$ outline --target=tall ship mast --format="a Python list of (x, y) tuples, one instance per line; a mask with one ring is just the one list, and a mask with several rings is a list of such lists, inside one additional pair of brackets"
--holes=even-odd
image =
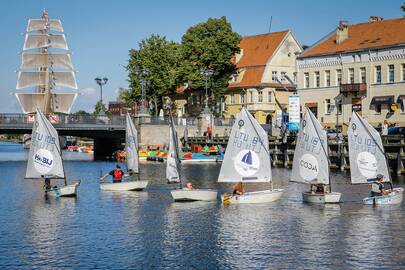
[(44, 10), (40, 19), (29, 19), (25, 35), (25, 40), (23, 50), (21, 54), (22, 58), (21, 65), (18, 74), (16, 89), (35, 88), (35, 93), (15, 93), (18, 100), (24, 113), (35, 113), (37, 109), (45, 114), (54, 113), (69, 113), (73, 103), (77, 96), (77, 93), (57, 93), (53, 91), (62, 87), (77, 89), (77, 85), (74, 68), (71, 59), (71, 54), (68, 48), (64, 32), (61, 21), (56, 19), (49, 19), (47, 11)]

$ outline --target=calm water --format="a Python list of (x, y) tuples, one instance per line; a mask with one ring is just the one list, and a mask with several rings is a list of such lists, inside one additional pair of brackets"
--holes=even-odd
[[(114, 167), (114, 163), (83, 161), (66, 161), (66, 170), (71, 179), (81, 179), (78, 198), (44, 199), (42, 184), (34, 180), (24, 180), (26, 152), (18, 145), (0, 144), (0, 187), (0, 269), (161, 269), (363, 269), (405, 269), (405, 205), (375, 207), (362, 205), (360, 201), (369, 191), (369, 187), (360, 185), (350, 186), (346, 176), (333, 174), (334, 190), (343, 192), (341, 205), (306, 205), (301, 202), (301, 193), (307, 186), (288, 182), (290, 170), (274, 169), (275, 186), (282, 186), (287, 191), (279, 202), (262, 205), (247, 205), (223, 207), (219, 202), (209, 203), (172, 203), (169, 191), (171, 187), (165, 184), (164, 175), (165, 169), (162, 163), (142, 164), (142, 178), (151, 181), (146, 192), (103, 192), (99, 190), (97, 177)], [(216, 184), (219, 165), (184, 165), (183, 175), (196, 186), (214, 188), (224, 192), (228, 186)], [(88, 158), (84, 155), (70, 154), (69, 159)], [(395, 184), (404, 186), (403, 179), (398, 179)]]

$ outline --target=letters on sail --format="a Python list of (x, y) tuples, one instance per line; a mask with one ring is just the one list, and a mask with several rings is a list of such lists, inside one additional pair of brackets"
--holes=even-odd
[(246, 108), (242, 108), (232, 128), (218, 180), (218, 182), (271, 182), (271, 168), (269, 150), (268, 136), (264, 129), (260, 126)]
[(64, 178), (65, 176), (62, 162), (60, 145), (57, 131), (40, 111), (37, 111), (31, 137), (31, 144), (28, 157), (28, 161), (26, 173), (26, 178), (39, 178), (43, 176), (51, 178)]
[(390, 177), (387, 164), (384, 150), (380, 134), (364, 119), (355, 112), (353, 111), (349, 125), (348, 135), (349, 155), (351, 178), (352, 184), (367, 183), (367, 179), (374, 179), (378, 173), (384, 175), (384, 181), (390, 181)]
[(327, 150), (327, 136), (326, 132), (311, 111), (306, 107), (306, 112), (301, 124), (301, 129), (297, 136), (296, 146), (294, 154), (293, 165), (291, 177), (291, 181), (314, 184), (329, 184), (329, 166)]
[(137, 131), (129, 114), (127, 114), (126, 119), (126, 151), (127, 157), (126, 155), (128, 171), (129, 170), (131, 170), (135, 173), (139, 173), (139, 167), (138, 150), (138, 146)]

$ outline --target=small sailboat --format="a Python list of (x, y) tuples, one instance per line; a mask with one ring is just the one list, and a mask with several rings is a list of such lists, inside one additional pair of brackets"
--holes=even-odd
[(296, 182), (310, 184), (310, 191), (304, 192), (302, 194), (304, 202), (313, 203), (339, 203), (341, 197), (341, 193), (331, 191), (330, 175), (329, 170), (329, 163), (327, 143), (327, 136), (326, 132), (311, 111), (307, 108), (301, 124), (302, 130), (298, 133), (292, 168), (291, 181)]
[(367, 121), (357, 114), (357, 112), (353, 111), (349, 127), (348, 134), (349, 156), (351, 176), (351, 184), (368, 184), (376, 178), (377, 174), (382, 174), (384, 177), (384, 182), (388, 182), (391, 187), (387, 195), (371, 197), (367, 197), (362, 200), (364, 204), (386, 205), (393, 204), (400, 204), (403, 200), (403, 195), (404, 187), (392, 188), (392, 183), (382, 142), (379, 132), (374, 129)]
[(133, 174), (137, 174), (138, 180), (131, 181), (127, 181), (116, 183), (100, 183), (100, 190), (121, 191), (137, 191), (144, 190), (149, 182), (147, 181), (141, 181), (140, 178), (139, 160), (138, 145), (138, 138), (137, 131), (133, 122), (129, 114), (127, 112), (126, 119), (126, 158), (127, 166), (129, 177), (133, 177)]
[(64, 169), (60, 144), (58, 134), (56, 130), (45, 116), (37, 109), (31, 137), (31, 144), (28, 157), (28, 160), (25, 178), (32, 179), (46, 178), (49, 179), (64, 179), (64, 186), (60, 187), (54, 186), (46, 190), (46, 194), (54, 197), (73, 196), (77, 196), (77, 191), (80, 181), (68, 185), (67, 182)]
[(178, 147), (178, 140), (177, 133), (171, 112), (170, 111), (169, 122), (169, 152), (167, 157), (166, 176), (167, 181), (169, 184), (174, 183), (178, 183), (180, 186), (180, 188), (171, 191), (172, 198), (176, 201), (215, 201), (217, 198), (217, 191), (208, 189), (198, 189), (183, 187), (183, 184), (181, 180), (180, 169), (180, 163)]
[[(269, 151), (268, 135), (265, 131), (248, 111), (245, 107), (243, 107), (236, 120), (232, 128), (218, 180), (218, 182), (233, 183), (231, 182), (252, 183), (258, 183), (260, 182), (271, 183), (272, 179), (270, 158)], [(246, 192), (242, 194), (232, 194), (234, 195), (225, 194), (221, 196), (223, 204), (234, 203), (264, 203), (279, 200), (283, 193), (283, 189), (273, 189), (271, 186), (271, 189), (251, 192)]]

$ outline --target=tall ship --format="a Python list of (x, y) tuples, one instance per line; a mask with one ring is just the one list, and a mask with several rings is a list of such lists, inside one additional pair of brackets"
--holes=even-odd
[(21, 65), (19, 69), (16, 89), (33, 89), (28, 93), (14, 93), (19, 102), (24, 113), (28, 114), (35, 113), (37, 109), (45, 114), (56, 113), (69, 113), (78, 93), (66, 93), (60, 92), (61, 88), (66, 88), (77, 89), (77, 85), (75, 73), (71, 58), (71, 53), (69, 50), (61, 21), (57, 19), (49, 19), (48, 12), (44, 10), (40, 19), (29, 19), (25, 35), (23, 50), (21, 54)]

